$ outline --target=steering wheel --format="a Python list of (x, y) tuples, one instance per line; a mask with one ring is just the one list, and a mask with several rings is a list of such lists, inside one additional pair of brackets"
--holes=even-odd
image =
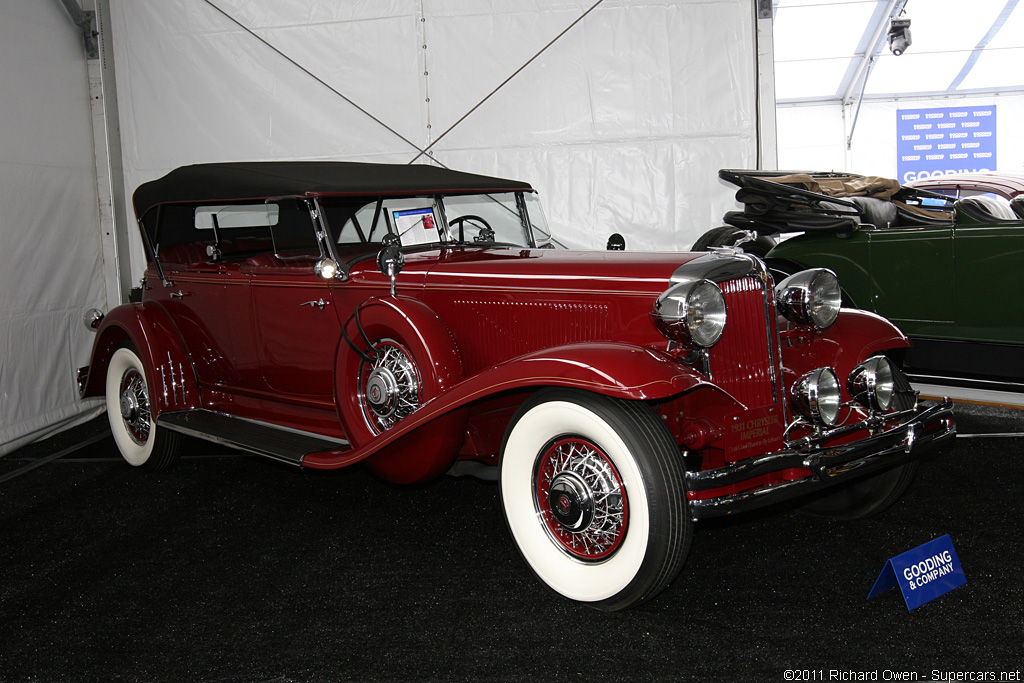
[(473, 240), (476, 242), (493, 242), (495, 235), (494, 231), (486, 220), (479, 216), (471, 214), (460, 216), (449, 221), (449, 228), (458, 225), (458, 243), (464, 243), (464, 226), (466, 222), (475, 222), (482, 226), (479, 235)]

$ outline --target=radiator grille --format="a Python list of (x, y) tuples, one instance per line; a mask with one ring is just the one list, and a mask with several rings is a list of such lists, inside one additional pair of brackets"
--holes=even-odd
[[(773, 377), (772, 364), (776, 354), (771, 350), (769, 332), (766, 325), (764, 292), (761, 280), (751, 277), (728, 281), (719, 285), (724, 294), (727, 308), (727, 322), (721, 340), (710, 349), (709, 365), (712, 381), (727, 391), (750, 408), (757, 408), (775, 403), (773, 395)], [(774, 308), (770, 303), (769, 319), (774, 327)]]

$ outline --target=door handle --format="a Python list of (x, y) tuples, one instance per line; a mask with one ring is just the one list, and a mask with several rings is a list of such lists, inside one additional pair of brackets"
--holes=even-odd
[(325, 301), (322, 297), (321, 299), (304, 302), (299, 306), (304, 306), (308, 305), (312, 307), (317, 306), (322, 310), (328, 305), (330, 304), (330, 301)]
[(180, 290), (176, 292), (170, 292), (169, 295), (172, 298), (176, 298), (180, 299), (184, 297), (186, 295)]

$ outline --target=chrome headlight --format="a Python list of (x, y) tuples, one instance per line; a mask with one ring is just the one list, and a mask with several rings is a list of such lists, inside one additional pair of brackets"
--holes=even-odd
[(803, 270), (787, 278), (777, 285), (775, 289), (776, 302), (780, 312), (788, 319), (799, 325), (810, 326), (820, 329), (828, 328), (837, 318), (841, 303), (841, 292), (837, 277), (832, 271), (822, 268)]
[(884, 356), (875, 356), (857, 365), (848, 377), (847, 387), (852, 398), (862, 405), (872, 410), (885, 411), (889, 409), (892, 404), (894, 393), (894, 373), (890, 363)]
[(837, 422), (841, 403), (840, 386), (835, 372), (830, 368), (820, 368), (804, 374), (794, 386), (792, 399), (794, 408), (807, 419), (818, 425), (831, 426)]
[(668, 337), (688, 346), (710, 347), (718, 341), (722, 334), (726, 320), (726, 308), (724, 296), (718, 286), (709, 280), (699, 280), (676, 285), (667, 290), (656, 300), (651, 315), (659, 330)]
[(85, 314), (83, 320), (84, 324), (90, 331), (94, 331), (97, 329), (104, 318), (104, 315), (102, 311), (96, 308), (90, 308)]

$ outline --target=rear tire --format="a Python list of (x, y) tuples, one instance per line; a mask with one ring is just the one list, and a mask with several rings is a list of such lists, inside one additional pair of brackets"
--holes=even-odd
[(106, 380), (106, 406), (108, 419), (115, 442), (122, 456), (130, 465), (153, 471), (166, 470), (178, 460), (183, 442), (182, 434), (157, 427), (152, 414), (148, 382), (143, 364), (131, 342), (124, 342), (113, 354), (108, 365)]
[(502, 505), (507, 525), (524, 559), (539, 579), (559, 594), (601, 610), (614, 611), (640, 603), (662, 591), (677, 576), (687, 554), (693, 532), (685, 492), (685, 471), (680, 451), (664, 425), (646, 404), (610, 398), (582, 391), (561, 389), (540, 391), (522, 405), (512, 420), (503, 445), (499, 478)]

